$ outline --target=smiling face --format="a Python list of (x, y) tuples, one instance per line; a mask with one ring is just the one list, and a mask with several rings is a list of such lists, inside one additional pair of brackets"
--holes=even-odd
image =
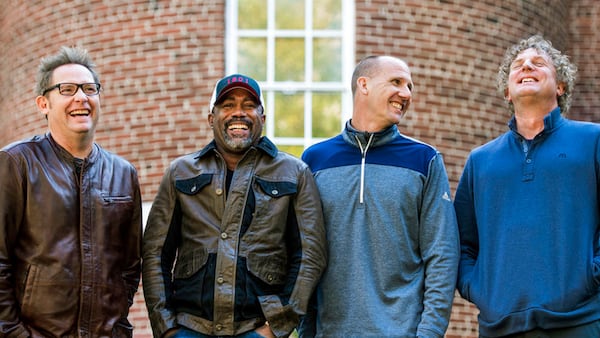
[(533, 48), (529, 48), (518, 54), (510, 66), (510, 72), (508, 76), (508, 86), (505, 94), (507, 99), (515, 104), (515, 107), (532, 102), (547, 104), (550, 110), (558, 105), (557, 97), (564, 93), (564, 86), (556, 81), (556, 70), (549, 57)]
[[(68, 143), (78, 143), (81, 139), (89, 140), (93, 138), (100, 112), (100, 104), (99, 95), (86, 96), (79, 87), (74, 96), (67, 96), (60, 94), (58, 88), (46, 92), (45, 96), (37, 96), (36, 103), (41, 113), (47, 116), (49, 131), (59, 144)], [(92, 73), (84, 66), (77, 64), (67, 64), (58, 67), (53, 71), (51, 81), (51, 86), (60, 83), (74, 83), (78, 84), (95, 82)]]
[(353, 117), (352, 123), (354, 127), (360, 130), (372, 132), (380, 131), (392, 125), (399, 123), (409, 107), (412, 100), (412, 94), (413, 84), (410, 71), (408, 65), (400, 59), (389, 57), (381, 57), (374, 62), (378, 62), (371, 74), (359, 77), (357, 80), (357, 91), (355, 94), (355, 111), (359, 114)]
[(220, 103), (216, 104), (213, 111), (208, 116), (209, 123), (213, 129), (215, 142), (219, 151), (223, 153), (242, 154), (253, 145), (257, 143), (261, 136), (265, 119), (262, 109), (251, 94), (246, 90), (241, 88), (237, 88), (230, 91)]

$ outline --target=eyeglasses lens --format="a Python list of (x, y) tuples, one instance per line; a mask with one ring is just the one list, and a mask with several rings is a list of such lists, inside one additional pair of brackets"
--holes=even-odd
[(72, 96), (77, 92), (78, 88), (82, 88), (83, 93), (87, 95), (95, 95), (99, 93), (99, 85), (95, 83), (74, 84), (68, 83), (64, 83), (58, 85), (59, 92), (61, 95)]

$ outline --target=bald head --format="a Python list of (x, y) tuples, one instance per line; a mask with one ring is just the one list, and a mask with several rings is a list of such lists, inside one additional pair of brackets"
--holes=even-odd
[(382, 69), (380, 66), (382, 62), (399, 62), (405, 65), (406, 68), (409, 68), (406, 62), (398, 58), (390, 56), (381, 56), (376, 55), (363, 58), (356, 66), (352, 76), (351, 85), (351, 90), (354, 97), (356, 91), (358, 78), (363, 77), (372, 77), (376, 76), (378, 72)]

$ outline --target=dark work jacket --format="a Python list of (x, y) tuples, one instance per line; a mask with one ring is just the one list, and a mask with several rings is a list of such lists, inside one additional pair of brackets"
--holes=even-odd
[(47, 134), (10, 145), (0, 151), (0, 337), (132, 337), (132, 327), (127, 320), (128, 312), (139, 283), (141, 263), (140, 258), (142, 229), (140, 193), (136, 170), (131, 164), (94, 144), (91, 154), (84, 161), (79, 174), (74, 167), (74, 158)]
[(227, 168), (213, 141), (199, 152), (181, 157), (173, 162), (165, 173), (149, 215), (143, 242), (143, 275), (144, 293), (155, 338), (160, 337), (169, 329), (182, 325), (207, 335), (236, 335), (255, 329), (268, 321), (273, 332), (280, 337), (287, 336), (298, 323), (298, 318), (306, 312), (308, 299), (321, 275), (326, 263), (326, 246), (322, 212), (318, 191), (309, 168), (302, 161), (278, 150), (267, 138), (262, 138), (258, 145), (249, 149), (237, 165), (227, 193)]

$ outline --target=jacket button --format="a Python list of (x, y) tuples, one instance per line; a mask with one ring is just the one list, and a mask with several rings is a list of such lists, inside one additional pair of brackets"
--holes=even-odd
[(279, 191), (277, 189), (273, 189), (271, 193), (274, 195), (278, 195)]
[(215, 193), (218, 195), (222, 195), (223, 191), (223, 190), (219, 188), (215, 190)]
[(215, 327), (215, 328), (217, 331), (221, 331), (223, 327), (222, 326), (221, 324), (217, 324)]
[(223, 277), (219, 277), (218, 276), (217, 281), (219, 284), (223, 284), (224, 280), (224, 279)]
[(222, 234), (220, 235), (222, 239), (227, 239), (228, 236), (227, 233), (223, 232), (224, 233), (220, 233)]
[(273, 275), (268, 275), (267, 278), (270, 282), (272, 282), (274, 278), (273, 279)]

